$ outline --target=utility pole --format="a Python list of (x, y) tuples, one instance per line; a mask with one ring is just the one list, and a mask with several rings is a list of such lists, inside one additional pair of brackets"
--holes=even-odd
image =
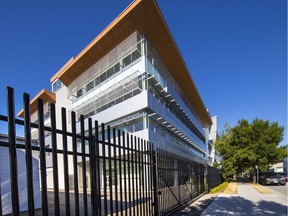
[(258, 184), (259, 182), (258, 178), (259, 180), (259, 176), (258, 165), (256, 165), (257, 178), (256, 181), (257, 179), (256, 183)]

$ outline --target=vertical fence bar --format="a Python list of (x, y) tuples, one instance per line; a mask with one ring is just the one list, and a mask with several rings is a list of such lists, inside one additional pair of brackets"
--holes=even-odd
[(39, 123), (38, 127), (39, 135), (40, 157), (40, 161), (41, 181), (41, 204), (42, 214), (43, 216), (47, 216), (48, 214), (48, 207), (47, 188), (46, 169), (46, 162), (45, 147), (45, 143), (44, 124), (44, 120), (43, 105), (43, 101), (40, 99), (38, 99), (38, 117)]
[[(160, 173), (160, 175), (157, 175), (157, 187), (156, 191), (157, 190), (158, 203), (158, 207), (161, 211), (162, 209), (162, 198), (161, 193), (164, 193), (163, 184), (163, 180), (162, 182), (161, 175), (163, 170), (162, 163), (162, 158), (161, 149), (158, 149), (158, 147), (155, 153), (157, 157), (156, 156), (157, 164), (157, 174)], [(160, 188), (160, 195), (158, 192), (158, 185)]]
[(143, 203), (143, 199), (142, 194), (143, 186), (142, 186), (144, 182), (143, 181), (141, 178), (141, 177), (143, 170), (143, 165), (141, 157), (142, 156), (141, 151), (141, 144), (139, 136), (138, 138), (137, 147), (138, 147), (139, 169), (139, 196), (141, 199), (140, 205), (139, 207), (140, 215), (143, 214), (143, 206), (142, 208)]
[(152, 199), (153, 201), (152, 196), (153, 196), (152, 189), (152, 182), (153, 178), (151, 174), (152, 174), (153, 171), (152, 166), (153, 166), (152, 163), (152, 155), (151, 146), (150, 142), (147, 142), (147, 149), (148, 149), (146, 157), (147, 157), (147, 161), (149, 162), (149, 166), (146, 168), (148, 168), (147, 177), (148, 185), (147, 183), (148, 189), (147, 187), (149, 194), (149, 214), (152, 214), (153, 216), (152, 208), (153, 210), (152, 205)]
[(135, 187), (136, 193), (136, 201), (137, 211), (137, 215), (140, 215), (139, 208), (139, 191), (138, 184), (140, 188), (141, 186), (139, 182), (140, 167), (139, 164), (139, 157), (138, 152), (139, 154), (139, 149), (137, 149), (137, 139), (135, 135), (134, 137), (134, 146), (133, 146), (135, 153), (135, 177), (136, 183)]
[(161, 200), (161, 202), (159, 202), (159, 212), (162, 213), (168, 210), (166, 208), (165, 197), (163, 197), (167, 194), (171, 195), (168, 190), (168, 188), (165, 181), (166, 178), (167, 168), (169, 168), (169, 164), (171, 164), (171, 162), (167, 159), (167, 155), (165, 155), (162, 149), (158, 152), (160, 153), (160, 157), (158, 157), (162, 159), (160, 159), (161, 165), (159, 166), (163, 169), (161, 169), (161, 173), (158, 172), (158, 178), (160, 182), (161, 180), (162, 186), (161, 184), (159, 191), (160, 189), (160, 195), (158, 191), (158, 200), (162, 199)]
[[(157, 174), (159, 173), (162, 174), (162, 158), (161, 149), (156, 148), (158, 149), (154, 150), (156, 151), (155, 154), (157, 153), (157, 157), (155, 157), (157, 161), (157, 171), (156, 169)], [(156, 183), (157, 181), (157, 187), (159, 186), (161, 193), (162, 191), (162, 186), (163, 182), (161, 181), (161, 177), (162, 176), (158, 175), (157, 176)], [(158, 207), (161, 211), (162, 204), (162, 200), (158, 193), (158, 188), (157, 189), (157, 193), (156, 191), (158, 199), (157, 201), (158, 205)], [(153, 185), (154, 192), (155, 194), (155, 189)], [(156, 178), (156, 177), (153, 177), (153, 179)], [(153, 163), (154, 165), (154, 162)], [(154, 182), (153, 183), (154, 185)]]
[(86, 169), (86, 158), (85, 153), (86, 155), (85, 144), (85, 130), (84, 121), (84, 117), (82, 114), (80, 117), (81, 142), (81, 146), (82, 164), (82, 177), (83, 183), (82, 181), (83, 189), (83, 200), (84, 214), (85, 216), (88, 215), (87, 198), (87, 186)]
[(16, 140), (16, 136), (15, 115), (14, 93), (14, 92), (13, 88), (9, 87), (7, 87), (7, 105), (8, 127), (8, 131), (9, 149), (10, 171), (11, 194), (12, 204), (12, 211), (13, 215), (19, 215), (19, 201), (18, 180), (18, 174), (17, 159)]
[(181, 172), (180, 167), (180, 160), (177, 158), (176, 162), (177, 160), (177, 166), (178, 180), (178, 194), (179, 198), (178, 201), (179, 199), (178, 204), (180, 207), (181, 203), (181, 192), (180, 177), (181, 173), (179, 172)]
[(96, 215), (98, 216), (102, 215), (101, 212), (101, 178), (100, 165), (99, 148), (99, 130), (98, 121), (96, 121), (94, 122), (95, 128), (95, 142), (96, 160), (96, 189), (95, 187), (96, 193), (96, 209), (97, 207)]
[(107, 133), (108, 149), (108, 159), (109, 175), (109, 198), (110, 196), (109, 202), (110, 208), (109, 206), (110, 214), (113, 214), (113, 202), (112, 185), (112, 165), (111, 152), (112, 148), (111, 139), (111, 133), (110, 126), (108, 125), (107, 129)]
[(150, 180), (148, 176), (149, 168), (150, 163), (147, 157), (149, 153), (148, 143), (146, 140), (144, 143), (143, 151), (141, 157), (142, 157), (144, 162), (143, 173), (143, 187), (145, 199), (146, 205), (146, 214), (150, 214), (150, 201), (151, 203), (149, 188), (149, 182)]
[(55, 215), (60, 215), (60, 211), (59, 194), (58, 172), (58, 164), (57, 147), (57, 143), (56, 124), (56, 119), (55, 104), (52, 103), (50, 106), (51, 110), (51, 133), (52, 151), (53, 169), (53, 174), (54, 192), (54, 203)]
[(144, 168), (145, 164), (144, 166), (143, 153), (143, 139), (139, 139), (138, 142), (139, 140), (139, 157), (141, 165), (141, 170), (139, 177), (141, 183), (139, 184), (143, 187), (140, 188), (140, 196), (142, 197), (142, 201), (141, 205), (140, 210), (142, 214), (145, 214), (145, 208), (144, 204), (145, 200), (144, 191), (144, 187), (145, 181), (143, 177), (144, 177)]
[(125, 214), (127, 215), (128, 208), (127, 191), (127, 177), (126, 162), (127, 162), (126, 159), (126, 151), (125, 136), (125, 132), (122, 132), (122, 137), (123, 153), (123, 160), (124, 176), (124, 192), (125, 204), (124, 202), (125, 206)]
[[(154, 215), (159, 215), (158, 202), (158, 187), (157, 182), (158, 178), (157, 169), (157, 153), (154, 149), (153, 151), (153, 185), (154, 201)], [(153, 150), (153, 146), (152, 144), (152, 148)]]
[(103, 164), (102, 162), (103, 166), (103, 176), (104, 192), (104, 214), (106, 215), (108, 214), (107, 199), (107, 186), (106, 169), (106, 154), (105, 147), (106, 149), (105, 140), (105, 127), (103, 123), (101, 124), (102, 140), (102, 156), (103, 160), (102, 158)]
[(109, 195), (110, 197), (109, 202), (110, 208), (109, 206), (110, 214), (113, 214), (113, 201), (112, 184), (112, 165), (111, 152), (112, 148), (111, 139), (111, 133), (110, 126), (108, 125), (107, 129), (107, 133), (108, 149), (108, 159), (109, 175)]
[(116, 147), (116, 130), (117, 129), (113, 128), (113, 150), (114, 158), (113, 156), (114, 164), (114, 173), (115, 189), (115, 206), (116, 216), (118, 216), (118, 210), (119, 212), (118, 205), (118, 181), (117, 164), (117, 158), (116, 154), (117, 156)]
[[(133, 208), (133, 215), (135, 215), (136, 206), (135, 193), (135, 179), (134, 164), (135, 163), (134, 154), (135, 149), (133, 149), (133, 135), (130, 136), (130, 140), (131, 144), (130, 142), (131, 154), (131, 162), (132, 168), (131, 166), (132, 178), (131, 180), (132, 184), (132, 192)], [(130, 203), (131, 205), (131, 200)]]
[(192, 197), (192, 200), (194, 198), (193, 191), (193, 163), (191, 160), (190, 167), (190, 171), (189, 169), (190, 173), (189, 172), (190, 179), (190, 189)]
[(119, 184), (120, 188), (120, 208), (121, 216), (123, 216), (123, 193), (122, 176), (122, 164), (123, 164), (122, 160), (121, 143), (121, 135), (120, 130), (117, 131), (118, 143), (118, 147), (119, 163), (119, 176), (120, 180)]
[(24, 117), (24, 123), (25, 139), (25, 143), (26, 163), (26, 179), (27, 189), (28, 209), (29, 215), (33, 215), (35, 214), (34, 207), (34, 200), (33, 179), (33, 169), (32, 152), (31, 137), (31, 133), (30, 106), (30, 99), (28, 94), (24, 92), (23, 97)]
[(129, 138), (129, 134), (128, 132), (126, 137), (127, 141), (127, 154), (128, 170), (128, 184), (129, 200), (129, 215), (132, 215), (131, 208), (132, 204), (131, 206), (131, 199), (132, 201), (131, 196), (131, 173), (130, 169), (131, 165), (130, 158), (130, 145)]
[(71, 112), (72, 126), (72, 140), (73, 158), (73, 164), (74, 182), (74, 204), (75, 206), (74, 211), (76, 216), (80, 215), (79, 214), (79, 196), (78, 179), (78, 172), (77, 165), (78, 167), (77, 156), (77, 142), (76, 133), (77, 135), (76, 128), (76, 115), (74, 111)]
[[(139, 179), (142, 179), (142, 181), (141, 181), (143, 186), (142, 190), (143, 202), (143, 212), (141, 206), (141, 212), (145, 213), (144, 214), (144, 215), (148, 214), (146, 207), (147, 207), (147, 194), (145, 194), (145, 188), (146, 180), (145, 182), (144, 177), (146, 174), (146, 161), (144, 157), (145, 157), (145, 150), (146, 140), (145, 142), (142, 138), (141, 141), (141, 148), (139, 150), (141, 153), (142, 172), (139, 173)], [(138, 137), (138, 141), (139, 143), (139, 139)], [(147, 193), (147, 190), (146, 191)]]
[(95, 150), (95, 145), (92, 128), (92, 120), (90, 117), (88, 120), (88, 124), (89, 142), (90, 163), (89, 161), (90, 168), (90, 172), (91, 192), (91, 206), (92, 214), (93, 216), (96, 215), (97, 210), (96, 199), (96, 178), (95, 155), (96, 157)]
[(70, 216), (70, 206), (69, 187), (69, 175), (68, 162), (68, 158), (67, 139), (67, 126), (66, 113), (66, 109), (62, 107), (61, 111), (62, 121), (62, 129), (63, 135), (62, 133), (63, 149), (63, 157), (64, 175), (65, 194), (65, 210), (66, 216)]

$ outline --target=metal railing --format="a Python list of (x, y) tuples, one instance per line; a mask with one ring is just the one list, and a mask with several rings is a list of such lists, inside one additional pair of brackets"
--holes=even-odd
[(170, 213), (174, 211), (189, 201), (194, 199), (201, 194), (205, 193), (204, 176), (204, 165), (191, 160), (186, 159), (176, 155), (160, 149), (157, 149), (156, 153), (157, 155), (157, 169), (158, 173), (157, 177), (158, 189), (158, 201), (159, 215), (164, 215)]
[[(4, 167), (0, 172), (0, 215), (10, 214), (17, 215), (119, 215), (165, 215), (176, 209), (186, 202), (204, 192), (204, 166), (191, 160), (185, 160), (177, 156), (159, 149), (154, 149), (153, 144), (144, 140), (97, 122), (92, 122), (91, 118), (87, 119), (80, 117), (80, 122), (76, 122), (75, 112), (71, 112), (71, 124), (67, 122), (67, 113), (65, 108), (61, 108), (61, 124), (60, 129), (56, 125), (56, 112), (55, 104), (51, 104), (50, 112), (51, 126), (44, 126), (43, 100), (39, 99), (37, 103), (38, 123), (32, 123), (30, 117), (30, 99), (28, 94), (24, 93), (23, 98), (24, 119), (15, 119), (14, 88), (7, 87), (7, 115), (0, 115), (0, 124), (7, 126), (7, 134), (0, 139), (0, 160)], [(32, 144), (31, 131), (34, 127), (39, 133), (38, 145)], [(23, 127), (23, 135), (25, 142), (17, 142), (21, 138), (17, 137), (19, 127)], [(52, 160), (52, 168), (46, 165), (47, 160)], [(46, 137), (44, 132), (49, 132), (50, 136)], [(52, 148), (46, 148), (48, 143)], [(51, 157), (45, 153), (50, 152)]]

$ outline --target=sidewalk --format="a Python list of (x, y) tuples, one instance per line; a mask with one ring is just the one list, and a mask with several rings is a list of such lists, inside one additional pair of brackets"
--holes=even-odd
[[(238, 194), (220, 194), (216, 197), (208, 194), (204, 196), (184, 209), (174, 214), (176, 216), (192, 215), (211, 216), (234, 215), (244, 216), (249, 215), (270, 216), (268, 215), (287, 216), (287, 196), (274, 193), (276, 194), (262, 194), (257, 191), (251, 184), (243, 184), (239, 183), (238, 186)], [(201, 206), (210, 201), (213, 202), (205, 209), (201, 210)]]

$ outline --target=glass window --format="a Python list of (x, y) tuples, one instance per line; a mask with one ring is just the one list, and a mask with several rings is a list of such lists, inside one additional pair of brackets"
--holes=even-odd
[(98, 84), (99, 86), (100, 81), (100, 77), (97, 77), (95, 80), (95, 88)]
[(115, 103), (117, 104), (123, 101), (123, 97), (122, 96), (120, 97), (118, 99), (117, 98)]
[(83, 89), (79, 89), (77, 92), (77, 98), (80, 98), (83, 94)]
[(124, 96), (124, 100), (126, 100), (132, 97), (133, 96), (129, 93), (125, 95)]
[(114, 73), (114, 70), (112, 66), (111, 68), (107, 70), (107, 78), (111, 77)]
[(86, 92), (87, 92), (93, 89), (94, 87), (94, 80), (92, 81), (86, 85)]
[(136, 119), (134, 123), (134, 132), (138, 131), (143, 130), (143, 118), (138, 118), (140, 119)]
[(115, 73), (119, 71), (120, 71), (120, 63), (118, 61), (118, 63), (114, 65), (114, 71)]
[(125, 67), (131, 63), (132, 62), (131, 55), (132, 54), (129, 55), (122, 60), (123, 62), (123, 67)]
[(139, 51), (137, 50), (135, 50), (132, 54), (132, 62), (141, 57), (141, 55)]
[(114, 106), (114, 101), (113, 101), (107, 104), (108, 109), (109, 108), (113, 106)]
[(101, 83), (106, 80), (106, 72), (104, 72), (104, 73), (100, 75), (100, 81), (99, 79), (100, 83)]
[(62, 83), (58, 78), (57, 80), (53, 82), (52, 87), (52, 91), (55, 92), (60, 88), (61, 88), (63, 84)]
[(125, 132), (130, 133), (134, 132), (133, 131), (133, 125), (128, 123), (125, 123), (125, 129), (124, 127)]
[(154, 122), (152, 121), (150, 122), (149, 123), (149, 129), (154, 132), (156, 132), (156, 126)]

